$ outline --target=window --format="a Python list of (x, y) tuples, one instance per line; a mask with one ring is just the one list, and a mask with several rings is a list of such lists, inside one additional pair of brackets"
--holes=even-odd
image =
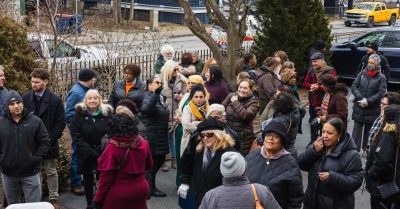
[(378, 43), (378, 46), (382, 46), (382, 43), (384, 39), (387, 34), (387, 32), (374, 32), (369, 34), (365, 36), (364, 36), (357, 40), (356, 41), (358, 47), (367, 47), (370, 43), (374, 42)]
[(59, 57), (72, 57), (74, 53), (74, 48), (68, 44), (64, 42), (60, 43), (58, 47), (56, 52), (55, 53), (54, 45), (54, 41), (52, 40), (46, 40), (47, 45), (48, 45), (50, 56), (51, 57), (53, 58), (54, 56)]
[(386, 10), (386, 9), (385, 5), (382, 5), (382, 10)]
[(376, 5), (375, 11), (381, 11), (381, 5)]
[(400, 32), (396, 31), (393, 31), (388, 34), (382, 43), (382, 47), (385, 48), (400, 48)]
[(366, 10), (372, 11), (373, 10), (373, 6), (370, 4), (358, 4), (357, 7), (357, 9)]

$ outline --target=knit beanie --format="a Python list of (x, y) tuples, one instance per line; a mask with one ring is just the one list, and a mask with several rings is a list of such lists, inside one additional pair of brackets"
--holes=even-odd
[(400, 105), (394, 104), (390, 104), (392, 105), (388, 105), (384, 110), (384, 118), (386, 122), (386, 123), (393, 124), (397, 124), (399, 122), (400, 114)]
[(337, 82), (336, 76), (335, 78), (332, 74), (325, 74), (320, 77), (320, 81), (319, 83), (327, 87), (334, 88), (336, 86)]
[(208, 118), (211, 113), (214, 112), (221, 112), (225, 114), (225, 107), (223, 105), (219, 104), (214, 104), (210, 105), (206, 114), (206, 118)]
[(325, 42), (326, 41), (321, 40), (317, 40), (314, 45), (314, 48), (318, 50), (320, 50), (326, 48), (327, 46)]
[(266, 126), (262, 133), (263, 139), (264, 139), (266, 134), (269, 133), (275, 133), (279, 135), (281, 139), (281, 142), (285, 148), (288, 143), (287, 129), (283, 123), (277, 119), (272, 119)]
[(95, 77), (96, 75), (95, 71), (91, 69), (81, 69), (79, 72), (79, 73), (78, 77), (79, 81), (89, 81)]
[(10, 90), (7, 95), (6, 103), (8, 106), (11, 102), (18, 101), (23, 102), (23, 100), (19, 93), (14, 90)]
[(377, 43), (375, 42), (373, 42), (369, 44), (368, 47), (369, 48), (373, 49), (374, 51), (378, 52), (378, 50), (379, 48)]
[(222, 175), (226, 178), (242, 176), (245, 172), (246, 168), (246, 162), (242, 155), (240, 153), (236, 152), (226, 152), (222, 155), (221, 159), (220, 170)]

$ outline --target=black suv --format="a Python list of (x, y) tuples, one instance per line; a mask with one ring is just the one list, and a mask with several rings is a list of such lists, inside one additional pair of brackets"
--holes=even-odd
[(339, 44), (334, 45), (331, 49), (332, 55), (332, 65), (336, 70), (339, 78), (348, 78), (353, 79), (357, 76), (356, 73), (358, 69), (361, 59), (366, 53), (368, 44), (374, 42), (378, 43), (379, 50), (388, 60), (390, 66), (391, 76), (390, 83), (395, 83), (400, 84), (400, 29), (392, 28), (390, 29), (384, 29), (371, 32), (365, 34), (357, 38), (350, 42)]

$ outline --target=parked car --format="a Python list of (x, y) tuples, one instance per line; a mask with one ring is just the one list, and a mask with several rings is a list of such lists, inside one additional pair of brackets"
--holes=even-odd
[(391, 76), (390, 83), (396, 83), (400, 84), (400, 29), (394, 28), (388, 29), (382, 29), (367, 33), (358, 37), (351, 41), (340, 44), (333, 45), (331, 49), (332, 55), (331, 59), (333, 67), (336, 69), (339, 78), (355, 79), (357, 75), (356, 75), (361, 59), (366, 53), (368, 45), (373, 42), (377, 43), (379, 47), (379, 52), (383, 54), (388, 60), (390, 67)]
[(344, 22), (345, 26), (349, 27), (353, 24), (364, 24), (368, 27), (373, 27), (374, 23), (388, 22), (389, 25), (395, 25), (396, 21), (399, 16), (399, 8), (395, 8), (391, 9), (387, 8), (386, 4), (381, 2), (362, 2), (357, 5), (354, 9), (348, 10), (345, 12), (344, 17), (345, 17)]

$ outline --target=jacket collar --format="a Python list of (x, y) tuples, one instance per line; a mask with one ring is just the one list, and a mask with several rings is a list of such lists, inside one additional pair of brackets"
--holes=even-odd
[[(27, 110), (25, 107), (22, 114), (23, 114), (23, 115), (21, 119), (18, 123), (20, 123), (26, 120), (32, 116), (34, 114), (31, 112), (27, 111)], [(7, 118), (14, 123), (15, 123), (15, 122), (11, 116), (11, 114), (9, 110), (9, 108), (4, 115)]]
[(341, 138), (339, 141), (339, 142), (328, 156), (336, 158), (337, 157), (341, 154), (347, 151), (352, 150), (356, 150), (356, 146), (353, 139), (352, 138), (347, 132), (346, 135), (347, 136)]
[(229, 178), (223, 177), (222, 181), (224, 186), (238, 186), (250, 184), (250, 182), (247, 176), (240, 176), (236, 177), (231, 177)]

